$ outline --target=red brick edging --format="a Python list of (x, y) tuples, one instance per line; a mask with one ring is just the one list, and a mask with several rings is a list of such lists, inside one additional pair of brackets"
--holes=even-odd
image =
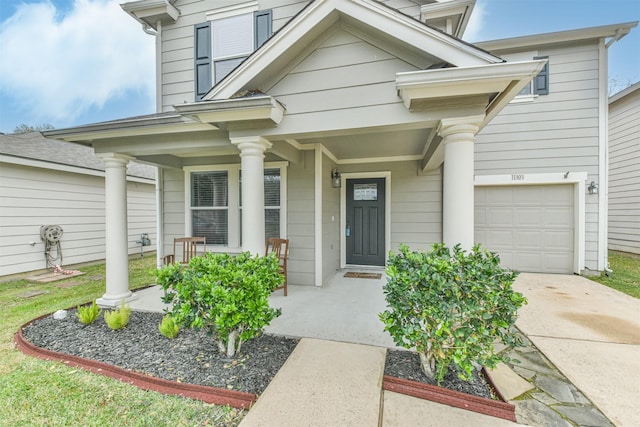
[(15, 335), (14, 340), (17, 348), (25, 354), (48, 360), (60, 361), (67, 365), (83, 369), (98, 374), (110, 377), (146, 390), (156, 391), (161, 393), (186, 397), (203, 401), (207, 403), (222, 405), (229, 405), (236, 408), (249, 409), (258, 398), (255, 394), (213, 387), (177, 382), (150, 376), (120, 368), (115, 366), (92, 360), (44, 349), (36, 346), (27, 341), (22, 334), (23, 328), (38, 319), (34, 319), (21, 327)]
[[(23, 328), (46, 315), (32, 320), (20, 327), (14, 338), (17, 349), (26, 354), (46, 360), (60, 361), (67, 365), (83, 369), (98, 374), (110, 377), (146, 390), (156, 391), (165, 394), (182, 396), (203, 401), (207, 403), (222, 405), (229, 405), (236, 408), (249, 409), (256, 401), (258, 397), (254, 394), (219, 388), (172, 381), (146, 375), (124, 369), (104, 363), (37, 347), (24, 339), (22, 332)], [(483, 414), (516, 422), (515, 411), (515, 406), (505, 402), (488, 399), (431, 385), (385, 375), (383, 381), (383, 389)]]
[(444, 388), (418, 382), (393, 377), (385, 375), (383, 382), (383, 389), (455, 407), (516, 422), (515, 411), (515, 406), (505, 402), (488, 399)]

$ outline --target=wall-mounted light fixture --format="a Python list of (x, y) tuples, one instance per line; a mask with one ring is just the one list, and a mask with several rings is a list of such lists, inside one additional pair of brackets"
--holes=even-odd
[(339, 171), (335, 168), (333, 168), (331, 172), (331, 184), (333, 188), (340, 188), (341, 186), (341, 175)]
[(591, 194), (597, 194), (598, 190), (598, 188), (597, 184), (593, 181), (592, 180), (587, 189), (590, 195)]

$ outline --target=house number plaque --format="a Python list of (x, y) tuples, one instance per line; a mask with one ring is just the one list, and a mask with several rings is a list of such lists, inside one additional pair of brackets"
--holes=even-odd
[(524, 181), (525, 179), (524, 174), (512, 174), (511, 177), (512, 181)]

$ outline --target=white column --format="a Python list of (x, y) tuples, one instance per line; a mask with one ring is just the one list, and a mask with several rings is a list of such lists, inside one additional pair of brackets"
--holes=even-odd
[(105, 168), (105, 204), (106, 226), (106, 293), (97, 301), (97, 305), (112, 307), (119, 306), (123, 300), (127, 302), (137, 297), (129, 290), (128, 267), (127, 192), (126, 166), (131, 157), (110, 153), (98, 156), (103, 159)]
[(439, 134), (443, 137), (444, 155), (443, 188), (443, 241), (449, 248), (453, 248), (456, 244), (461, 244), (462, 249), (469, 250), (473, 247), (474, 241), (474, 144), (482, 116), (468, 118), (456, 119), (443, 119), (440, 125)]
[(240, 149), (242, 182), (242, 250), (254, 254), (264, 255), (265, 247), (265, 232), (264, 193), (264, 152), (273, 145), (261, 136), (251, 137), (235, 138), (230, 141)]

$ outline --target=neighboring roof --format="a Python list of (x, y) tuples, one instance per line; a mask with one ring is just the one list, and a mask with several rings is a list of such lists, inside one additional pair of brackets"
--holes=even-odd
[(640, 90), (640, 81), (620, 91), (613, 95), (609, 98), (609, 104), (611, 104), (639, 90)]
[(491, 51), (497, 51), (555, 44), (576, 41), (594, 39), (611, 38), (618, 40), (628, 34), (632, 29), (638, 25), (638, 21), (631, 22), (564, 31), (532, 35), (473, 43), (479, 47)]
[[(85, 169), (104, 172), (104, 166), (103, 161), (94, 155), (94, 149), (77, 144), (46, 138), (39, 132), (29, 132), (20, 134), (0, 135), (0, 155), (31, 160), (35, 160), (53, 164), (77, 167)], [(129, 162), (127, 169), (127, 176), (155, 180), (156, 174), (155, 167), (134, 162)]]

